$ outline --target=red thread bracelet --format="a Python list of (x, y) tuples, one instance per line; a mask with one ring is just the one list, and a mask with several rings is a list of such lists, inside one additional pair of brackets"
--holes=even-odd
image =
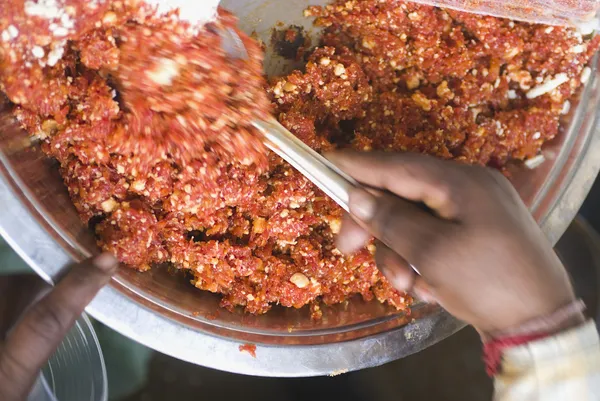
[(504, 350), (527, 344), (529, 343), (549, 336), (551, 334), (532, 334), (530, 335), (523, 335), (494, 339), (484, 344), (483, 353), (484, 351), (483, 359), (486, 366), (486, 372), (491, 377), (495, 376), (498, 371)]
[(582, 323), (585, 319), (583, 313), (585, 306), (581, 300), (577, 300), (564, 306), (551, 314), (534, 319), (521, 325), (502, 332), (490, 333), (482, 333), (482, 339), (484, 342), (484, 354), (483, 358), (486, 365), (486, 371), (490, 376), (494, 376), (498, 371), (501, 361), (503, 352), (507, 349), (528, 344), (533, 341), (548, 337), (573, 326)]

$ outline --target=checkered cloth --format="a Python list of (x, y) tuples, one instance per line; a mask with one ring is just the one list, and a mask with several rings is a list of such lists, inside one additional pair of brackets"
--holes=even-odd
[(593, 321), (590, 321), (580, 327), (549, 337), (504, 351), (500, 373), (496, 376), (495, 383), (496, 392), (494, 400), (499, 401), (519, 401), (523, 400), (566, 401), (575, 400), (579, 401), (600, 400), (600, 337)]

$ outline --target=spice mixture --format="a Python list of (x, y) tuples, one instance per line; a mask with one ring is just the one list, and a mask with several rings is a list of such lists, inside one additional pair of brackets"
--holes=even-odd
[(243, 307), (250, 313), (266, 313), (274, 304), (298, 308), (310, 304), (312, 317), (320, 317), (320, 304), (338, 304), (357, 294), (406, 310), (412, 299), (394, 290), (375, 267), (373, 246), (346, 257), (335, 248), (334, 237), (340, 228), (341, 209), (290, 166), (265, 150), (249, 122), (267, 114), (272, 106), (280, 122), (310, 146), (320, 151), (341, 148), (422, 152), (444, 158), (503, 169), (509, 161), (535, 159), (542, 145), (558, 133), (560, 114), (568, 112), (570, 99), (591, 74), (587, 66), (600, 41), (571, 29), (521, 23), (418, 5), (403, 1), (354, 0), (334, 1), (329, 7), (309, 7), (305, 16), (317, 16), (316, 24), (325, 28), (322, 46), (311, 52), (305, 69), (265, 84), (261, 76), (262, 53), (256, 43), (240, 32), (250, 56), (249, 60), (232, 60), (221, 50), (218, 29), (237, 29), (234, 17), (220, 9), (218, 20), (198, 29), (179, 19), (176, 12), (161, 15), (135, 0), (4, 0), (0, 6), (0, 88), (15, 105), (15, 115), (48, 154), (60, 162), (60, 171), (82, 220), (94, 227), (100, 247), (116, 254), (125, 265), (143, 271), (164, 263), (187, 272), (197, 288), (221, 294), (224, 308)]

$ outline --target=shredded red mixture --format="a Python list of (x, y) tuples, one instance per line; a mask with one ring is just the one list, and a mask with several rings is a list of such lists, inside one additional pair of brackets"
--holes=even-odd
[[(299, 308), (309, 304), (313, 318), (321, 316), (320, 304), (339, 304), (357, 294), (407, 311), (411, 298), (394, 290), (375, 267), (373, 246), (346, 257), (335, 248), (334, 237), (340, 228), (341, 209), (289, 165), (265, 150), (249, 122), (269, 113), (269, 96), (279, 120), (300, 138), (318, 151), (342, 147), (422, 152), (449, 159), (504, 168), (509, 161), (535, 158), (544, 142), (557, 135), (560, 115), (590, 72), (585, 67), (600, 44), (598, 38), (584, 37), (573, 29), (533, 25), (451, 11), (399, 1), (338, 1), (325, 8), (312, 7), (306, 12), (325, 28), (322, 47), (315, 49), (304, 69), (266, 85), (261, 76), (261, 52), (257, 44), (241, 33), (250, 55), (249, 61), (229, 60), (219, 44), (218, 27), (235, 28), (235, 19), (221, 9), (219, 20), (198, 31), (178, 19), (177, 14), (159, 15), (138, 1), (37, 0), (4, 0), (0, 6), (0, 88), (15, 105), (16, 116), (49, 156), (56, 159), (78, 212), (95, 229), (100, 247), (116, 254), (125, 265), (143, 271), (164, 263), (187, 272), (197, 288), (221, 294), (224, 308), (244, 307), (249, 313), (265, 313), (274, 305)], [(54, 11), (45, 14), (31, 5), (44, 4)]]
[(323, 47), (314, 52), (304, 72), (297, 72), (275, 82), (270, 92), (278, 108), (280, 121), (314, 148), (327, 148), (336, 143), (362, 150), (376, 149), (423, 152), (447, 159), (504, 168), (508, 161), (529, 159), (539, 154), (541, 146), (558, 134), (560, 114), (569, 108), (569, 100), (589, 76), (587, 64), (599, 46), (600, 38), (584, 37), (573, 29), (521, 23), (399, 1), (335, 1), (331, 6), (310, 8), (305, 15), (317, 16), (317, 25), (325, 27)]
[(243, 344), (245, 345), (241, 345), (238, 347), (240, 352), (245, 352), (247, 353), (254, 358), (256, 358), (256, 352), (257, 346), (254, 344)]

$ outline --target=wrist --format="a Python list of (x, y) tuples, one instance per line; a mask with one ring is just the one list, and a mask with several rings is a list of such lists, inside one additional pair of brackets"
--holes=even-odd
[(497, 331), (479, 331), (483, 341), (487, 342), (494, 339), (519, 336), (528, 335), (535, 335), (539, 334), (550, 335), (560, 332), (579, 325), (585, 322), (585, 305), (582, 300), (578, 299), (567, 303), (551, 313), (534, 318), (516, 326)]
[(579, 326), (585, 323), (585, 318), (584, 314), (585, 306), (581, 299), (570, 303), (562, 307), (549, 315), (538, 317), (518, 326), (502, 331), (484, 333), (480, 332), (484, 346), (484, 357), (487, 373), (491, 376), (495, 375), (500, 364), (503, 352), (508, 349), (519, 346), (525, 345), (531, 342), (546, 338)]

